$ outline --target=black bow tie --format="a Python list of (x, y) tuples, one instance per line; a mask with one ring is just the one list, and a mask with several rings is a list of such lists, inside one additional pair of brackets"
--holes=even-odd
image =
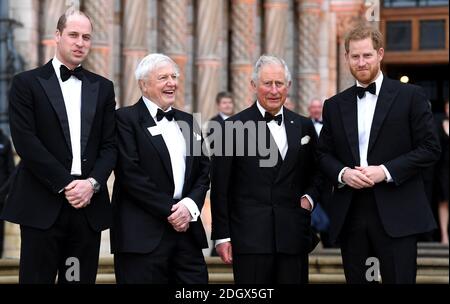
[(61, 65), (60, 68), (60, 75), (63, 82), (67, 81), (71, 76), (74, 76), (80, 80), (82, 80), (83, 74), (82, 72), (83, 70), (81, 66), (78, 67), (73, 70), (68, 69), (65, 65)]
[(371, 92), (369, 93), (375, 94), (376, 92), (376, 83), (374, 82), (364, 88), (365, 87), (357, 87), (357, 94), (360, 99), (364, 97), (366, 91)]
[(314, 119), (314, 121), (313, 119), (314, 123), (324, 124), (323, 123), (323, 121), (322, 120)]
[(166, 112), (165, 112), (158, 108), (156, 116), (157, 120), (157, 121), (161, 121), (165, 116), (167, 120), (172, 121), (174, 118), (175, 111), (172, 109)]
[(282, 114), (279, 114), (275, 116), (269, 113), (270, 112), (265, 112), (264, 118), (267, 123), (273, 120), (275, 120), (279, 126), (280, 124), (281, 126), (282, 120)]

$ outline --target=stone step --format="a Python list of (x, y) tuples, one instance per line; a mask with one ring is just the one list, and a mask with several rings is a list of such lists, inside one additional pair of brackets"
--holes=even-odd
[[(345, 284), (345, 278), (343, 274), (309, 274), (309, 284)], [(417, 275), (417, 284), (449, 284), (449, 280), (448, 276), (439, 276)], [(209, 284), (233, 284), (233, 273), (209, 273)], [(115, 278), (114, 274), (108, 274), (98, 274), (97, 277), (96, 284), (115, 284)], [(18, 284), (18, 275), (6, 275), (4, 276), (0, 276), (0, 284)]]

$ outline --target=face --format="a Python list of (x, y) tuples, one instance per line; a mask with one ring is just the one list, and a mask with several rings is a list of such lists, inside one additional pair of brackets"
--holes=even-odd
[(321, 101), (317, 100), (313, 100), (310, 105), (308, 109), (309, 111), (310, 117), (314, 119), (320, 119), (322, 115), (322, 105)]
[(378, 51), (374, 49), (372, 40), (369, 36), (368, 38), (361, 40), (351, 40), (349, 43), (349, 50), (345, 56), (349, 66), (351, 74), (362, 84), (367, 85), (374, 81), (380, 72), (380, 65), (384, 55), (384, 49), (380, 48)]
[(55, 37), (56, 45), (56, 57), (65, 65), (70, 69), (73, 69), (83, 62), (88, 55), (91, 45), (91, 39), (92, 27), (88, 18), (82, 15), (73, 14), (67, 18), (66, 26), (62, 32), (56, 31)]
[(445, 107), (444, 108), (446, 116), (449, 117), (449, 103), (448, 100), (445, 104)]
[(149, 99), (153, 102), (157, 104), (162, 110), (166, 110), (175, 103), (175, 98), (178, 82), (178, 78), (176, 70), (174, 66), (170, 63), (164, 63), (159, 66), (149, 73), (146, 79), (140, 80), (141, 89), (144, 96)]
[(273, 115), (276, 115), (284, 103), (286, 99), (290, 85), (285, 78), (285, 73), (283, 65), (273, 64), (269, 64), (261, 67), (259, 77), (256, 81), (256, 83), (252, 81), (252, 86), (259, 102), (264, 109)]
[(234, 104), (232, 98), (226, 97), (222, 97), (219, 102), (218, 107), (219, 112), (220, 112), (228, 116), (230, 116), (233, 114), (234, 108)]

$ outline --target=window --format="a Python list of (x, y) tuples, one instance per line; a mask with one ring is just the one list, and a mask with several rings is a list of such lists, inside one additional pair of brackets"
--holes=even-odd
[(422, 50), (445, 49), (445, 20), (420, 20), (420, 41), (419, 48)]
[(387, 30), (386, 31), (386, 49), (390, 51), (400, 51), (411, 50), (411, 21), (389, 21), (386, 25)]
[(386, 8), (393, 8), (412, 7), (422, 7), (443, 6), (448, 6), (449, 4), (449, 0), (384, 0), (382, 5)]

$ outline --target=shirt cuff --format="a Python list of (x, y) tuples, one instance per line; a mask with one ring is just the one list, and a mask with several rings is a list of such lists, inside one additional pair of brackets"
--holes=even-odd
[(192, 218), (190, 221), (191, 222), (196, 222), (200, 213), (200, 212), (197, 206), (194, 201), (190, 198), (186, 197), (187, 198), (183, 198), (180, 202), (181, 203), (185, 206), (186, 206), (190, 213)]
[(383, 169), (386, 176), (386, 179), (385, 180), (387, 183), (392, 182), (393, 182), (393, 181), (392, 177), (387, 169), (384, 165), (381, 165), (382, 169)]
[(342, 180), (342, 176), (345, 170), (349, 168), (350, 167), (345, 167), (339, 172), (338, 177), (338, 188), (341, 188), (346, 185)]
[(311, 212), (314, 208), (314, 202), (312, 198), (307, 194), (306, 194), (302, 196), (302, 198), (306, 197), (308, 200), (311, 206)]
[(224, 239), (219, 239), (215, 241), (215, 247), (216, 247), (221, 244), (227, 242), (231, 242), (231, 238), (226, 238)]

